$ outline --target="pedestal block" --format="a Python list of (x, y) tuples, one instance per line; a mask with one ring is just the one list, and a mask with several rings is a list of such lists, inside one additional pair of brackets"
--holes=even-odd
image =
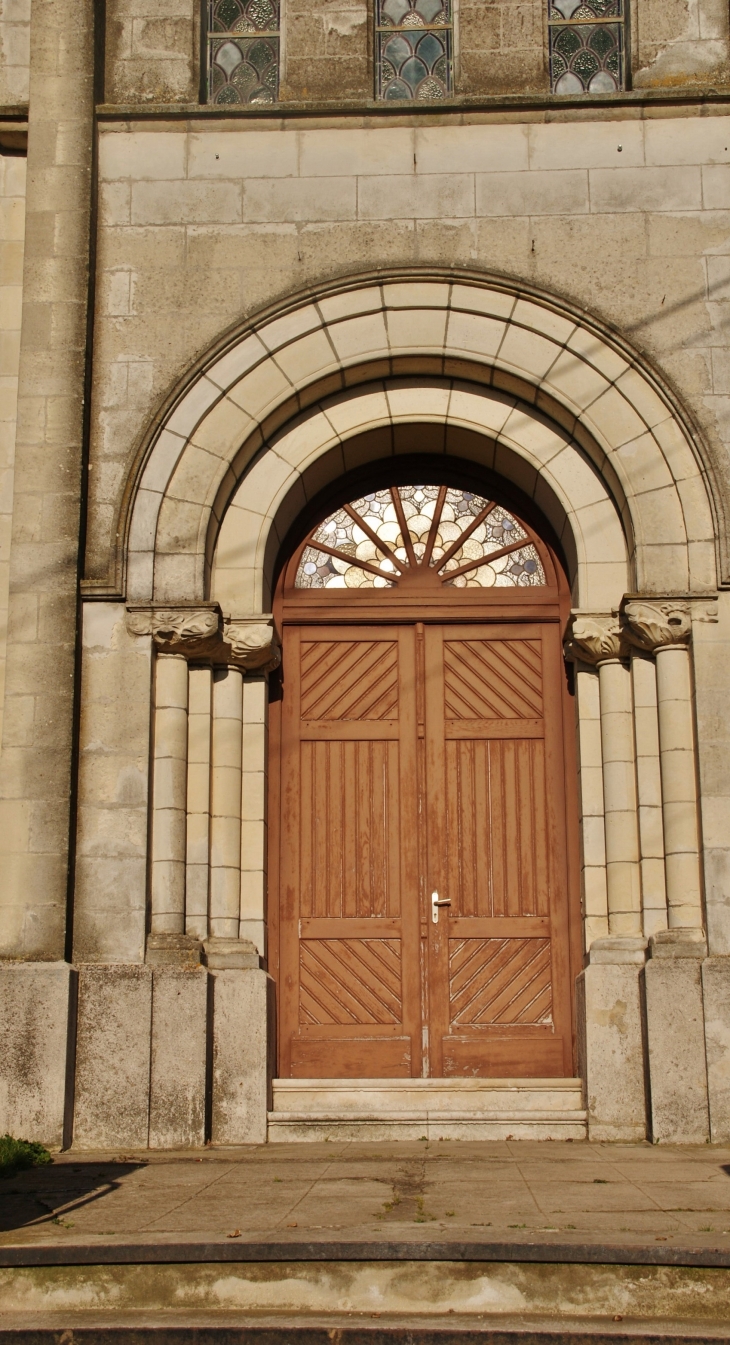
[(652, 1139), (656, 1142), (675, 1143), (703, 1143), (709, 1139), (708, 1081), (706, 1060), (702, 982), (702, 961), (707, 950), (700, 931), (674, 929), (661, 932), (650, 940), (651, 955), (645, 970), (647, 1029), (650, 1081)]
[(82, 965), (79, 969), (78, 1020), (73, 1144), (77, 1148), (147, 1147), (149, 1130), (150, 1059), (152, 1004), (152, 968), (142, 965)]
[(152, 984), (152, 1026), (149, 1117), (149, 1148), (174, 1148), (201, 1147), (205, 1142), (205, 1117), (208, 973), (201, 965), (189, 967), (154, 967)]
[(589, 1139), (599, 1141), (637, 1142), (646, 1139), (647, 1119), (641, 992), (644, 958), (644, 941), (632, 938), (594, 940), (590, 954), (591, 962), (577, 978), (578, 1038), (581, 1075), (585, 1081)]
[(713, 1143), (728, 1143), (730, 1139), (730, 956), (706, 958), (702, 964), (702, 984), (704, 1009), (710, 1131), (710, 1138)]
[(213, 1042), (211, 1139), (214, 1144), (257, 1144), (266, 1142), (272, 1070), (274, 983), (265, 971), (254, 967), (237, 968), (211, 969)]
[(71, 1097), (69, 1060), (72, 1056), (76, 992), (76, 972), (67, 962), (5, 964), (0, 967), (0, 1022), (2, 1026), (2, 1049), (0, 1053), (0, 1133), (9, 1132), (15, 1136), (41, 1142), (54, 1149), (61, 1148), (66, 1140), (69, 1127)]

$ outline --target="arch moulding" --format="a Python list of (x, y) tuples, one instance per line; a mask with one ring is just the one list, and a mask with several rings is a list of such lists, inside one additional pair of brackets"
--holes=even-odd
[[(705, 594), (717, 588), (717, 498), (698, 436), (660, 377), (620, 338), (553, 298), (500, 279), (414, 272), (355, 279), (303, 295), (259, 317), (203, 363), (176, 396), (143, 446), (124, 506), (119, 563), (126, 599), (132, 603), (218, 600), (235, 615), (266, 610), (273, 554), (296, 513), (330, 481), (357, 463), (415, 449), (408, 425), (427, 424), (430, 449), (481, 461), (525, 491), (546, 514), (564, 545), (577, 607), (610, 610), (628, 589), (656, 594)], [(233, 569), (238, 573), (235, 596), (225, 574)]]

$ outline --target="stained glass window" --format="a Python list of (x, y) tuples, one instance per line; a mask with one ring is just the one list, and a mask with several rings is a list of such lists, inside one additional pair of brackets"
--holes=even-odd
[(278, 99), (280, 0), (208, 0), (208, 102), (221, 105), (252, 104), (272, 104)]
[(335, 511), (312, 531), (301, 556), (294, 587), (301, 589), (393, 588), (409, 576), (434, 587), (445, 585), (460, 588), (519, 587), (546, 585), (545, 574), (537, 550), (520, 522), (500, 505), (472, 492), (444, 486), (398, 486), (368, 494)]
[(444, 99), (452, 92), (452, 49), (453, 33), (452, 0), (376, 0), (376, 60), (377, 98), (387, 101), (427, 101)]
[(613, 93), (625, 88), (625, 37), (625, 6), (629, 0), (548, 0), (551, 90), (556, 94)]

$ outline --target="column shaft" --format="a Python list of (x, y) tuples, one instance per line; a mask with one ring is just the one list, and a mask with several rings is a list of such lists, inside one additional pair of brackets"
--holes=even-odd
[(642, 934), (640, 859), (637, 808), (631, 675), (628, 667), (617, 658), (599, 663), (601, 706), (601, 735), (603, 760), (607, 884), (610, 936), (637, 937)]
[(3, 749), (0, 771), (0, 843), (3, 877), (0, 944), (5, 954), (50, 961), (64, 957), (70, 835), (76, 662), (77, 592), (85, 394), (94, 88), (94, 0), (32, 0), (26, 231), (14, 488)]
[(187, 786), (188, 700), (188, 666), (184, 656), (159, 654), (156, 663), (155, 694), (154, 754), (151, 883), (151, 933), (183, 933), (185, 929), (186, 798)]
[(579, 776), (579, 790), (581, 819), (585, 945), (588, 950), (594, 939), (608, 936), (608, 910), (604, 813), (604, 802), (599, 679), (595, 669), (578, 664), (576, 670), (576, 695), (578, 722)]
[(188, 752), (187, 785), (187, 853), (186, 876), (186, 934), (205, 940), (208, 934), (210, 830), (211, 719), (212, 705), (212, 673), (210, 668), (191, 668), (189, 674)]
[(240, 905), (242, 742), (243, 687), (241, 671), (235, 668), (216, 668), (213, 675), (213, 713), (212, 736), (210, 877), (210, 934), (214, 937), (239, 938)]
[(657, 690), (665, 852), (665, 868), (669, 928), (703, 928), (698, 811), (691, 678), (689, 651), (685, 645), (673, 645), (657, 649)]
[(631, 664), (633, 688), (636, 761), (644, 934), (650, 936), (667, 927), (667, 911), (665, 877), (661, 776), (660, 771), (656, 672), (654, 660), (638, 653), (632, 656)]

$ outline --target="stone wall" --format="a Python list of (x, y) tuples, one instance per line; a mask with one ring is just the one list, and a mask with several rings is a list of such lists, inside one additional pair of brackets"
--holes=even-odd
[(532, 282), (598, 315), (657, 361), (676, 387), (714, 447), (717, 473), (730, 485), (730, 423), (727, 416), (730, 370), (726, 315), (730, 290), (730, 122), (725, 116), (508, 124), (479, 121), (389, 127), (347, 123), (325, 128), (236, 121), (104, 125), (101, 143), (101, 212), (88, 575), (103, 581), (108, 572), (121, 492), (140, 438), (164, 395), (227, 327), (313, 282), (378, 267), (419, 264), (475, 267)]
[(105, 100), (115, 103), (158, 103), (197, 102), (199, 92), (200, 6), (192, 0), (106, 0), (106, 57)]
[(2, 701), (4, 697), (5, 652), (7, 627), (10, 539), (12, 516), (17, 393), (22, 297), (26, 164), (25, 157), (2, 155), (0, 159), (0, 736), (2, 732)]
[(31, 0), (0, 0), (0, 106), (27, 103), (29, 94), (30, 35), (30, 20)]

